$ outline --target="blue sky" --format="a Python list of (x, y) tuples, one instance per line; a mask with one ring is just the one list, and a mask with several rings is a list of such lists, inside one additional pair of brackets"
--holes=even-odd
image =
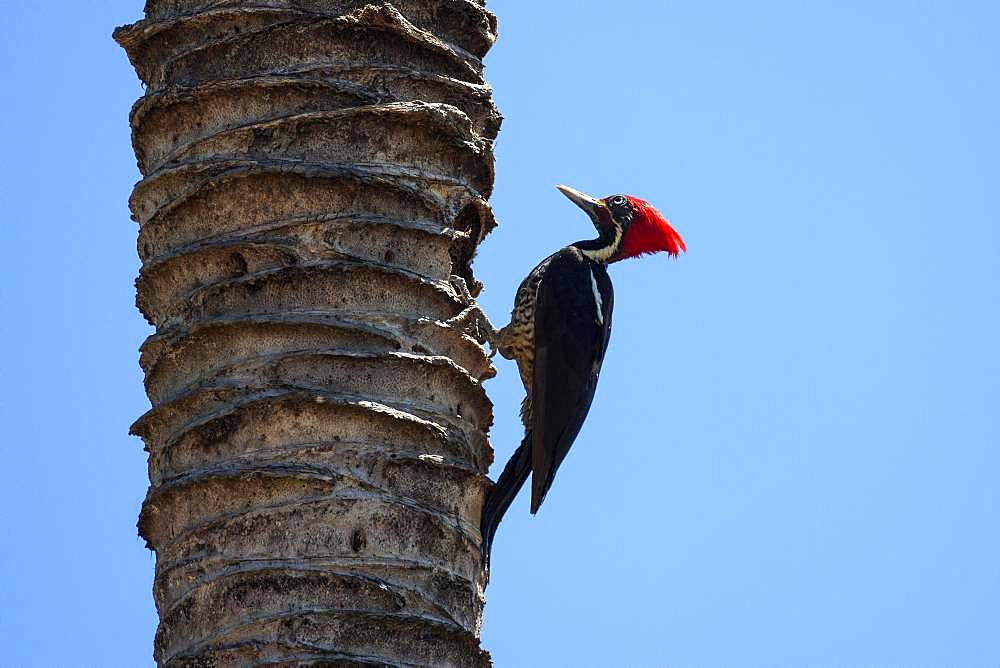
[[(559, 181), (601, 195), (624, 190), (653, 201), (686, 237), (690, 252), (675, 262), (659, 256), (614, 266), (616, 327), (592, 414), (537, 518), (519, 497), (497, 537), (483, 639), (498, 666), (1000, 665), (1000, 427), (1000, 260), (997, 6), (987, 2), (654, 2), (646, 0), (547, 2), (491, 0), (503, 35), (488, 59), (488, 75), (506, 119), (498, 144), (495, 206), (501, 225), (482, 248), (475, 267), (488, 286), (482, 302), (496, 322), (505, 320), (517, 282), (542, 256), (589, 233), (587, 220), (552, 188)], [(128, 219), (127, 198), (136, 175), (126, 116), (141, 88), (109, 31), (141, 15), (140, 0), (105, 0), (99, 3), (12, 2), (0, 59), (6, 93), (2, 106), (5, 231), (0, 342), (7, 353), (0, 403), (7, 439), (0, 483), (0, 665), (149, 666), (155, 619), (150, 593), (153, 559), (134, 532), (145, 484), (145, 454), (126, 428), (146, 408), (136, 350), (149, 330), (133, 306), (136, 226)], [(522, 391), (513, 366), (505, 361), (489, 389), (498, 414), (492, 440), (502, 463), (520, 439), (516, 414)]]

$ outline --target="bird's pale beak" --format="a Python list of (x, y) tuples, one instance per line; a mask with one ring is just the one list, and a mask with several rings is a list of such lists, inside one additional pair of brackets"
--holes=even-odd
[(601, 222), (599, 215), (599, 211), (605, 207), (602, 201), (589, 195), (564, 185), (560, 184), (556, 186), (558, 190), (574, 203), (588, 214), (599, 233), (602, 231)]

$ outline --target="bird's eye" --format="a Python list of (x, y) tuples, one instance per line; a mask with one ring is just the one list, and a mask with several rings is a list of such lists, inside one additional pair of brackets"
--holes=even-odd
[(612, 198), (611, 203), (616, 206), (620, 206), (625, 205), (626, 201), (624, 197), (619, 195)]

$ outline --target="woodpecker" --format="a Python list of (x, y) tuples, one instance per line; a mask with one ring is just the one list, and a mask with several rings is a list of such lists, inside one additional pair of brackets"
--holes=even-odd
[(510, 324), (497, 331), (481, 314), (485, 340), (505, 358), (516, 361), (526, 393), (521, 410), (525, 436), (486, 498), (481, 518), (483, 562), (487, 569), (492, 542), (500, 521), (530, 473), (532, 477), (530, 513), (536, 514), (553, 482), (554, 476), (579, 432), (591, 406), (611, 331), (614, 290), (606, 267), (613, 262), (664, 251), (674, 258), (687, 249), (681, 236), (659, 212), (643, 199), (621, 194), (598, 199), (560, 184), (557, 189), (589, 215), (598, 235), (597, 239), (576, 242), (547, 257), (530, 272), (517, 289)]

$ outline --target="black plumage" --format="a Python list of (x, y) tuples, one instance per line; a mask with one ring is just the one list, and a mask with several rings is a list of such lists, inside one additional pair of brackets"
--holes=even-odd
[(529, 312), (533, 326), (525, 329), (530, 340), (520, 343), (529, 347), (532, 354), (518, 358), (528, 397), (525, 407), (525, 436), (491, 491), (484, 507), (481, 521), (484, 559), (487, 563), (497, 526), (530, 473), (532, 477), (531, 513), (536, 513), (552, 484), (555, 474), (577, 436), (591, 406), (610, 335), (613, 305), (613, 287), (605, 265), (589, 258), (583, 251), (600, 242), (579, 242), (562, 249), (539, 264), (522, 284), (520, 291), (530, 290), (532, 294), (518, 294), (516, 303), (531, 305)]

